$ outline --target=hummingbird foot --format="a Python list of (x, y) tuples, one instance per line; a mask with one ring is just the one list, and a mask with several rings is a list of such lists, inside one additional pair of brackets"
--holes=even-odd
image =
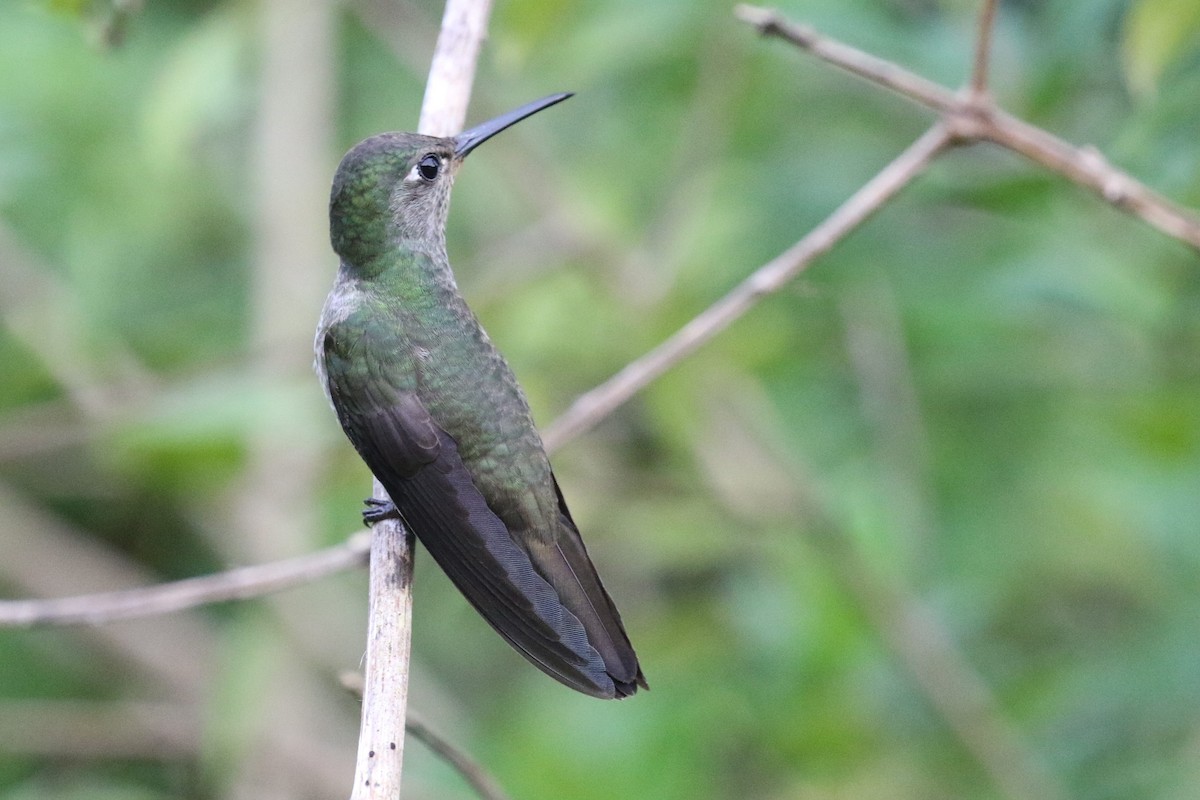
[(392, 501), (372, 497), (365, 500), (362, 515), (364, 525), (369, 527), (378, 522), (388, 519), (400, 519), (400, 514)]

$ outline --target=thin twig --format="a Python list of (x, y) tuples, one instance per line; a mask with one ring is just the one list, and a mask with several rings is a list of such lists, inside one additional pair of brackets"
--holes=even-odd
[(984, 0), (980, 14), (973, 67), (969, 85), (971, 93), (977, 98), (982, 98), (988, 91), (989, 81), (988, 77), (994, 25), (999, 0)]
[(1160, 195), (1110, 163), (1093, 146), (1076, 147), (1031, 124), (1000, 110), (987, 95), (959, 94), (882, 59), (819, 34), (807, 26), (794, 24), (774, 10), (739, 4), (735, 12), (739, 18), (757, 28), (762, 35), (779, 37), (835, 66), (938, 112), (961, 143), (987, 141), (1003, 146), (1093, 192), (1106, 203), (1135, 216), (1169, 236), (1200, 250), (1200, 216)]
[(951, 113), (959, 109), (960, 103), (955, 93), (934, 82), (902, 68), (896, 64), (820, 34), (811, 27), (792, 22), (775, 10), (740, 3), (733, 12), (739, 19), (755, 27), (762, 36), (781, 38), (823, 60), (874, 84), (883, 86), (907, 98), (938, 112)]
[(951, 143), (952, 137), (943, 125), (937, 123), (801, 240), (756, 271), (724, 297), (702, 312), (650, 352), (632, 362), (607, 381), (582, 395), (545, 430), (544, 439), (547, 447), (552, 450), (594, 425), (659, 376), (707, 342), (744, 314), (763, 298), (781, 289), (815, 260), (848, 235), (924, 171), (935, 156)]
[(0, 600), (0, 628), (23, 628), (52, 625), (99, 625), (118, 620), (166, 614), (213, 603), (247, 599), (308, 583), (329, 575), (363, 565), (369, 549), (369, 536), (360, 533), (339, 545), (294, 558), (234, 569), (210, 575), (133, 589), (43, 600)]
[(1001, 111), (995, 111), (979, 132), (979, 138), (1001, 145), (1091, 191), (1103, 200), (1118, 209), (1134, 216), (1169, 236), (1200, 250), (1200, 217), (1193, 211), (1178, 205), (1154, 191), (1123, 171), (1111, 165), (1100, 151), (1091, 146), (1075, 147), (1044, 130)]

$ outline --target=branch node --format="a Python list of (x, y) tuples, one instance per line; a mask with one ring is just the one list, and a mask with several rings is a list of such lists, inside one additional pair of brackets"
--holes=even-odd
[(804, 48), (812, 48), (818, 37), (817, 32), (811, 27), (794, 23), (788, 20), (775, 9), (743, 4), (738, 4), (734, 10), (735, 17), (754, 27), (761, 36), (781, 36)]
[(774, 10), (745, 4), (736, 6), (735, 15), (765, 35), (777, 36), (798, 46), (819, 59), (932, 110), (941, 116), (947, 145), (963, 145), (983, 141), (994, 143), (1021, 155), (1091, 191), (1111, 205), (1138, 218), (1166, 234), (1200, 250), (1200, 217), (1193, 211), (1173, 203), (1127, 174), (1112, 167), (1094, 148), (1080, 148), (1063, 141), (1044, 130), (1002, 111), (988, 91), (987, 65), (998, 0), (983, 0), (972, 80), (957, 93), (898, 66), (792, 22)]
[(943, 113), (943, 121), (955, 145), (971, 144), (988, 138), (988, 133), (995, 127), (996, 107), (988, 91), (968, 88), (958, 92), (954, 105)]
[(1127, 207), (1136, 193), (1134, 181), (1126, 175), (1113, 167), (1106, 157), (1094, 145), (1083, 145), (1079, 150), (1081, 166), (1088, 171), (1100, 176), (1097, 187), (1101, 195), (1107, 202), (1120, 207)]

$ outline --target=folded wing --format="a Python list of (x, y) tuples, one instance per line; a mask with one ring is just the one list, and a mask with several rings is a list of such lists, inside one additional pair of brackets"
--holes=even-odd
[(562, 540), (528, 551), (512, 536), (504, 521), (493, 512), (464, 464), (454, 439), (437, 425), (414, 391), (394, 386), (381, 388), (376, 374), (370, 387), (335, 366), (337, 352), (327, 337), (326, 356), (330, 395), (344, 430), (374, 475), (382, 482), (405, 521), (463, 595), (502, 637), (536, 666), (563, 683), (586, 694), (606, 698), (626, 696), (645, 683), (611, 600), (604, 590), (560, 498), (564, 531), (552, 538)]

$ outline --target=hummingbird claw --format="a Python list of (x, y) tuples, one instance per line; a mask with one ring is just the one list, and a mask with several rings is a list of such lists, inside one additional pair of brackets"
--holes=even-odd
[(364, 500), (365, 507), (362, 512), (363, 524), (368, 527), (386, 519), (398, 519), (400, 515), (394, 503), (390, 501), (372, 497)]

